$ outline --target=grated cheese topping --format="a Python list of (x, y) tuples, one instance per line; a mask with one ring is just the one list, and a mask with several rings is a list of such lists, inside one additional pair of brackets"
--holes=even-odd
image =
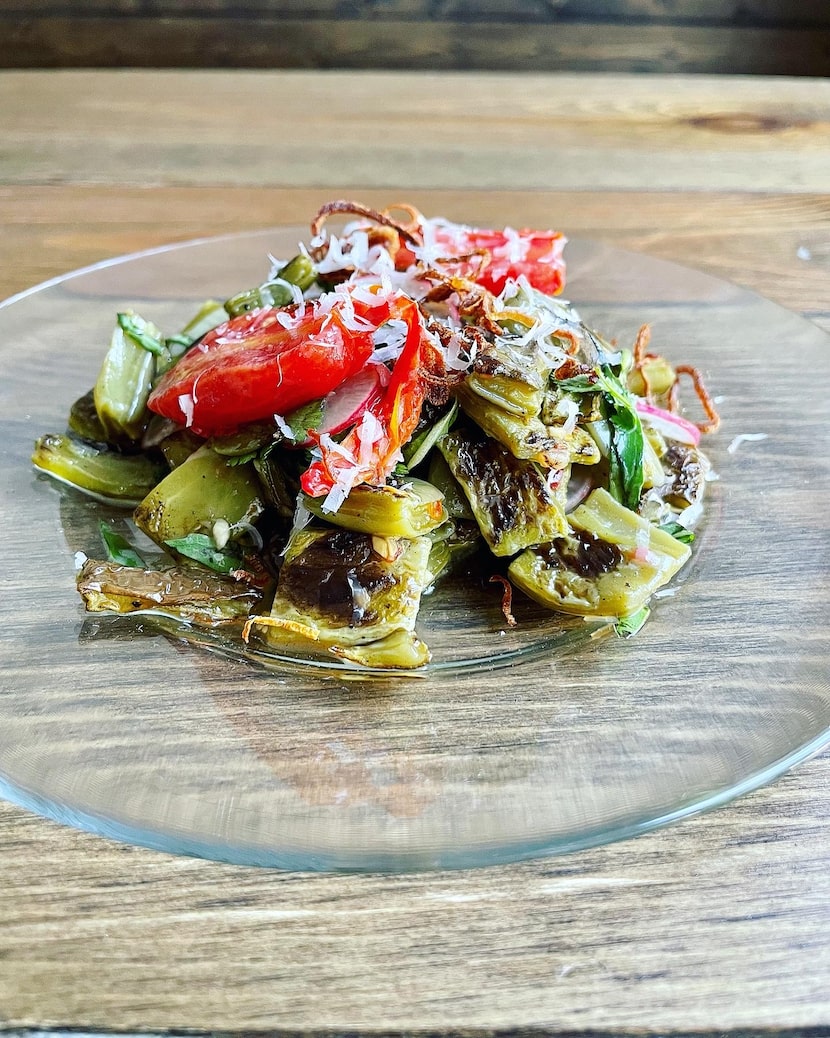
[(188, 428), (192, 426), (194, 413), (194, 400), (190, 393), (178, 395), (178, 404), (185, 418), (185, 426)]
[(295, 442), (295, 436), (293, 431), (286, 421), (284, 417), (275, 413), (273, 419), (278, 430), (284, 437), (292, 442)]
[(764, 433), (744, 433), (735, 436), (727, 447), (727, 453), (733, 454), (745, 443), (762, 441), (768, 438), (768, 434)]

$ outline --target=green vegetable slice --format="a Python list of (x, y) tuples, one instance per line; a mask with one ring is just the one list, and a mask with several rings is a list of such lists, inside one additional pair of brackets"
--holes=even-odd
[(431, 532), (448, 518), (441, 492), (426, 481), (409, 477), (399, 486), (375, 486), (364, 484), (353, 488), (336, 513), (329, 513), (324, 510), (324, 499), (302, 495), (303, 506), (312, 514), (333, 524), (353, 531), (372, 534), (383, 537), (401, 537), (414, 538)]
[(458, 414), (458, 406), (457, 401), (453, 401), (447, 411), (437, 420), (403, 446), (402, 451), (405, 463), (409, 469), (414, 468), (423, 461), (441, 438), (449, 432)]
[[(118, 323), (113, 331), (109, 347), (94, 387), (95, 407), (109, 442), (116, 444), (139, 441), (150, 417), (146, 406), (156, 372), (156, 354), (144, 346), (123, 328), (121, 321), (137, 319), (137, 314), (118, 314)], [(160, 334), (154, 326), (150, 330), (160, 338)]]
[(270, 615), (253, 619), (251, 629), (274, 649), (338, 655), (350, 659), (357, 653), (365, 666), (408, 667), (426, 662), (414, 631), (421, 596), (430, 577), (429, 562), (431, 543), (429, 537), (387, 539), (330, 527), (295, 530), (288, 543)]
[(439, 441), (438, 447), (467, 498), (478, 525), (493, 554), (500, 556), (509, 556), (531, 545), (549, 542), (567, 531), (567, 523), (562, 505), (555, 492), (550, 489), (544, 470), (533, 462), (518, 459), (496, 441), (467, 430), (455, 430)]
[(68, 435), (46, 434), (36, 441), (32, 462), (38, 470), (94, 498), (124, 507), (134, 507), (158, 483), (167, 470), (164, 464), (141, 454), (127, 455), (84, 442)]
[(587, 616), (629, 617), (639, 612), (657, 589), (666, 584), (688, 560), (691, 549), (620, 504), (604, 488), (598, 488), (568, 516), (573, 530), (569, 534), (550, 543), (528, 549), (511, 562), (508, 572), (514, 583), (530, 597), (549, 608)]
[(245, 582), (222, 576), (203, 568), (186, 570), (178, 567), (162, 570), (142, 569), (91, 559), (85, 562), (77, 576), (77, 587), (89, 612), (142, 613), (159, 614), (206, 626), (232, 621), (240, 622), (262, 603), (262, 590)]
[(251, 464), (229, 465), (228, 460), (204, 445), (170, 472), (140, 503), (134, 512), (134, 521), (141, 530), (162, 547), (189, 534), (212, 530), (216, 521), (223, 520), (231, 527), (243, 522), (250, 523), (260, 515), (263, 509), (259, 481)]

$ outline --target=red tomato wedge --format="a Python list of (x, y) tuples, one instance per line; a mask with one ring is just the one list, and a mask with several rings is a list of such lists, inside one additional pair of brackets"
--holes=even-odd
[[(482, 270), (475, 256), (471, 261), (461, 260), (454, 272), (471, 278), (495, 294), (500, 294), (508, 280), (524, 275), (533, 287), (549, 296), (561, 292), (565, 282), (565, 265), (563, 254), (566, 238), (558, 232), (524, 229), (517, 231), (511, 229), (499, 230), (480, 229), (441, 221), (425, 221), (423, 228), (427, 252), (442, 259), (463, 257), (478, 250), (486, 250), (490, 257)], [(396, 267), (404, 270), (415, 261), (417, 251), (403, 243), (396, 257)], [(453, 270), (453, 264), (441, 264), (443, 269)]]
[(363, 367), (373, 351), (372, 328), (356, 330), (350, 301), (335, 302), (329, 311), (316, 313), (311, 303), (296, 310), (261, 309), (235, 317), (210, 332), (164, 375), (149, 397), (148, 406), (153, 411), (182, 424), (204, 437), (231, 433), (246, 423), (288, 412), (325, 395)]
[(302, 489), (312, 497), (330, 496), (330, 510), (335, 512), (351, 488), (361, 483), (382, 485), (399, 459), (400, 448), (409, 439), (419, 420), (424, 394), (420, 371), (423, 350), (433, 348), (426, 338), (419, 309), (413, 301), (399, 296), (389, 304), (383, 319), (396, 319), (405, 323), (405, 337), (401, 351), (394, 364), (390, 378), (378, 403), (364, 411), (359, 421), (341, 442), (337, 443), (325, 436), (319, 438), (320, 456), (301, 477)]

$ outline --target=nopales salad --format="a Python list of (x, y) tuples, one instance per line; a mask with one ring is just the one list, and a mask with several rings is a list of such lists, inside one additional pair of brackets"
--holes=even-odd
[[(650, 351), (647, 326), (629, 350), (610, 343), (584, 324), (573, 306), (557, 298), (565, 283), (564, 238), (554, 231), (477, 229), (425, 216), (406, 205), (379, 212), (354, 202), (336, 201), (322, 207), (295, 256), (273, 261), (263, 283), (221, 302), (208, 301), (184, 329), (168, 335), (134, 311), (120, 312), (94, 388), (72, 406), (66, 433), (41, 436), (32, 457), (36, 468), (95, 497), (122, 505), (159, 551), (146, 560), (124, 533), (102, 522), (103, 557), (83, 560), (76, 582), (88, 610), (164, 613), (194, 624), (229, 624), (246, 641), (266, 643), (272, 649), (337, 657), (367, 667), (418, 668), (431, 658), (415, 627), (423, 595), (453, 571), (490, 569), (502, 588), (501, 626), (513, 623), (514, 588), (554, 611), (613, 620), (621, 634), (635, 633), (648, 615), (650, 598), (687, 563), (710, 467), (698, 443), (719, 421), (698, 371)], [(700, 423), (680, 414), (679, 387), (686, 378), (699, 402)], [(326, 221), (335, 213), (346, 225), (334, 234)]]

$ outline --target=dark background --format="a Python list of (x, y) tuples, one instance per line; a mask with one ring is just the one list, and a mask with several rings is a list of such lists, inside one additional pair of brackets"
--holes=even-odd
[(0, 0), (0, 68), (88, 67), (305, 68), (745, 73), (824, 76), (830, 74), (830, 0), (427, 0)]

